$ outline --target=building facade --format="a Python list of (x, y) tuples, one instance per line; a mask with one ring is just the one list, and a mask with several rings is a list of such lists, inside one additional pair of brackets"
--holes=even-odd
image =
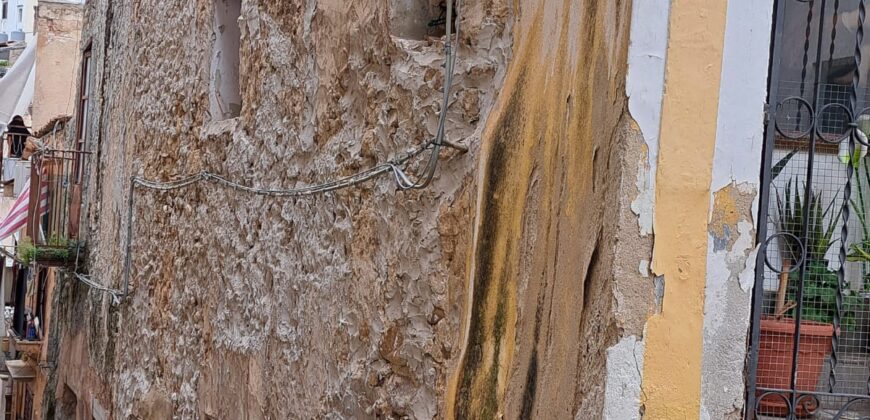
[(694, 418), (715, 419), (821, 415), (867, 415), (865, 360), (870, 328), (862, 262), (863, 184), (856, 177), (865, 158), (863, 1), (811, 2), (796, 0), (475, 1), (456, 2), (456, 9), (427, 0), (356, 1), (203, 0), (163, 7), (159, 1), (85, 3), (75, 110), (59, 145), (38, 149), (30, 162), (73, 162), (38, 165), (30, 179), (36, 204), (44, 181), (67, 202), (45, 219), (38, 204), (29, 211), (43, 221), (28, 227), (30, 237), (50, 248), (52, 231), (76, 244), (76, 261), (46, 272), (52, 303), (40, 413), (44, 418)]
[(78, 73), (80, 56), (79, 50), (83, 8), (81, 2), (59, 1), (47, 1), (43, 0), (38, 2), (37, 14), (35, 20), (35, 29), (40, 35), (37, 40), (34, 88), (32, 112), (32, 126), (41, 128), (58, 116), (68, 116), (72, 114), (78, 101), (76, 96), (77, 88), (75, 83)]
[(23, 41), (32, 39), (34, 32), (34, 21), (35, 9), (37, 2), (36, 0), (4, 0), (0, 5), (0, 37), (1, 40), (4, 34), (11, 40)]

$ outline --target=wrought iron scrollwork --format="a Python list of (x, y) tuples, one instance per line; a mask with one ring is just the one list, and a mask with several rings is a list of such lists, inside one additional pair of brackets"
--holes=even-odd
[[(870, 159), (861, 163), (870, 144), (864, 125), (870, 120), (867, 89), (862, 72), (867, 0), (777, 0), (776, 17), (768, 104), (773, 104), (767, 122), (764, 172), (759, 213), (759, 251), (756, 268), (750, 362), (748, 367), (747, 418), (770, 417), (799, 418), (870, 419), (870, 328), (863, 337), (850, 330), (856, 295), (851, 283), (862, 282), (862, 291), (870, 292), (870, 265), (862, 267), (860, 281), (847, 270), (855, 227), (856, 219), (862, 223), (864, 240), (870, 250), (870, 189), (860, 183), (859, 165), (870, 166)], [(790, 229), (782, 229), (783, 218), (771, 217), (771, 212), (783, 212), (784, 204), (773, 200), (787, 184), (792, 208), (802, 220)], [(773, 175), (774, 151), (787, 157)], [(786, 165), (792, 173), (787, 181), (775, 179)], [(866, 295), (862, 304), (870, 323), (870, 293)], [(770, 327), (762, 334), (763, 322), (779, 322), (775, 333)], [(758, 379), (778, 368), (776, 381)], [(818, 230), (826, 233), (822, 247), (816, 247)], [(870, 185), (870, 167), (861, 170)], [(814, 360), (818, 366), (815, 371), (804, 365)], [(849, 16), (848, 29), (841, 31), (845, 16)], [(783, 63), (782, 55), (792, 53), (787, 65)], [(779, 250), (782, 264), (777, 264), (774, 250)], [(784, 52), (784, 40), (790, 41), (791, 48)], [(795, 39), (798, 31), (803, 31), (804, 39)], [(772, 294), (776, 299), (776, 311), (771, 304)], [(786, 297), (790, 304), (783, 310)]]

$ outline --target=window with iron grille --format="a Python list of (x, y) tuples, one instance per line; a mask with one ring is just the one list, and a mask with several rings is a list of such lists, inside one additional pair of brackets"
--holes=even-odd
[(870, 104), (866, 82), (869, 55), (862, 53), (870, 44), (863, 35), (867, 28), (865, 0), (779, 0), (776, 5), (769, 92), (770, 113), (767, 123), (764, 175), (759, 212), (759, 241), (761, 246), (756, 268), (750, 361), (748, 367), (747, 418), (870, 418), (870, 211), (870, 158), (867, 154), (870, 131)]

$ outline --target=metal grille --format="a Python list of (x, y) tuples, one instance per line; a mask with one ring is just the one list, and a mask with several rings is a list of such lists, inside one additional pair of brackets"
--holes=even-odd
[[(82, 196), (82, 191), (80, 182), (81, 174), (86, 166), (89, 155), (84, 152), (65, 150), (46, 150), (35, 155), (34, 160), (36, 167), (36, 177), (32, 179), (31, 191), (35, 191), (38, 183), (47, 193), (47, 205), (48, 211), (32, 224), (39, 227), (40, 232), (34, 232), (36, 241), (48, 246), (57, 245), (57, 242), (77, 239), (79, 214)], [(31, 211), (31, 217), (37, 216), (35, 212)]]
[(870, 213), (870, 158), (866, 157), (867, 135), (870, 131), (870, 91), (866, 88), (867, 64), (863, 58), (866, 7), (863, 0), (777, 0), (765, 152), (765, 163), (759, 212), (759, 238), (762, 245), (757, 262), (746, 418), (789, 418), (870, 419)]

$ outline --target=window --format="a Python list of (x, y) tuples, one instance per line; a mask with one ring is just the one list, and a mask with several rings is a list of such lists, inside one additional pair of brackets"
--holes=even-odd
[(26, 309), (25, 304), (27, 289), (28, 268), (17, 268), (15, 273), (16, 281), (13, 286), (14, 304), (13, 322), (11, 328), (20, 338), (26, 336)]
[(242, 104), (240, 88), (240, 43), (241, 33), (238, 21), (241, 15), (241, 0), (214, 0), (213, 50), (210, 71), (210, 111), (213, 121), (225, 120), (239, 116)]
[[(440, 37), (444, 35), (447, 9), (445, 0), (390, 0), (390, 25), (392, 34), (400, 38), (418, 40), (422, 40), (429, 36), (434, 37)], [(453, 16), (456, 16), (456, 9)]]
[(0, 12), (0, 19), (7, 19), (8, 17), (8, 3), (7, 1), (3, 1), (2, 4), (2, 12)]

